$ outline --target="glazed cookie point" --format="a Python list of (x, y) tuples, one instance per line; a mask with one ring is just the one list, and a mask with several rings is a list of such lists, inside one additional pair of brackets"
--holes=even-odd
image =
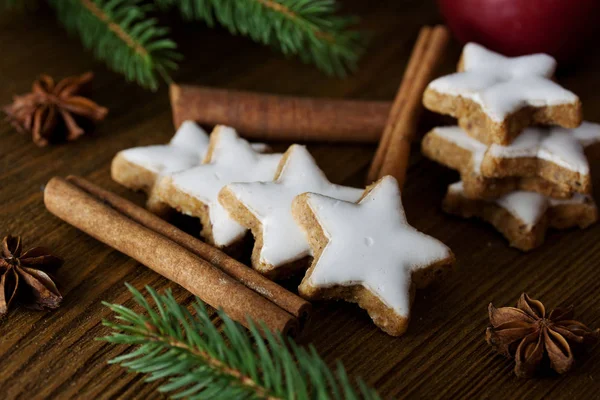
[[(118, 155), (130, 163), (137, 165), (157, 174), (164, 174), (179, 171), (199, 164), (203, 159), (208, 147), (209, 137), (207, 133), (197, 125), (190, 121), (186, 121), (181, 126), (171, 140), (168, 145), (155, 145), (132, 148), (121, 151)], [(113, 178), (118, 181), (119, 174), (113, 172)]]
[(113, 180), (131, 189), (142, 190), (148, 194), (147, 207), (150, 211), (159, 214), (163, 214), (169, 209), (158, 197), (155, 192), (155, 184), (160, 177), (198, 165), (202, 162), (208, 148), (209, 138), (207, 133), (192, 121), (185, 121), (167, 145), (154, 145), (131, 148), (119, 152), (114, 158), (111, 165), (111, 175)]
[(514, 77), (533, 75), (551, 78), (554, 74), (557, 64), (554, 58), (546, 54), (534, 54), (511, 58), (507, 57), (495, 52), (491, 51), (476, 43), (471, 42), (464, 45), (463, 54), (457, 70), (462, 71), (485, 70), (502, 71), (507, 75)]

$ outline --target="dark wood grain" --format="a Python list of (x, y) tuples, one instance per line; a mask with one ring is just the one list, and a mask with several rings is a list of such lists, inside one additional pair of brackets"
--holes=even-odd
[[(141, 288), (148, 283), (160, 291), (170, 287), (183, 304), (192, 301), (188, 293), (134, 261), (58, 220), (44, 210), (41, 188), (53, 175), (79, 174), (142, 205), (143, 197), (125, 190), (110, 180), (109, 167), (113, 154), (126, 147), (167, 142), (173, 132), (166, 85), (153, 94), (126, 83), (99, 63), (57, 25), (51, 13), (43, 8), (33, 14), (0, 13), (0, 104), (9, 102), (13, 94), (27, 91), (32, 80), (43, 71), (59, 78), (92, 69), (96, 74), (94, 99), (112, 110), (96, 133), (71, 144), (40, 149), (5, 123), (0, 124), (0, 233), (22, 234), (26, 245), (45, 245), (67, 260), (56, 276), (65, 298), (61, 309), (46, 313), (14, 308), (0, 327), (0, 398), (160, 398), (155, 383), (145, 384), (141, 376), (126, 373), (120, 367), (106, 365), (109, 359), (129, 349), (93, 340), (109, 332), (100, 322), (111, 315), (100, 301), (133, 305), (124, 281)], [(450, 245), (458, 259), (457, 271), (438, 285), (417, 293), (412, 321), (405, 336), (393, 339), (377, 329), (362, 310), (345, 303), (319, 304), (305, 341), (312, 342), (330, 364), (342, 359), (351, 375), (361, 376), (387, 398), (599, 398), (600, 352), (596, 346), (569, 377), (550, 376), (526, 381), (512, 376), (512, 362), (492, 353), (484, 341), (488, 304), (513, 305), (523, 290), (553, 306), (575, 303), (578, 317), (591, 326), (600, 326), (600, 224), (583, 231), (551, 232), (542, 248), (527, 254), (511, 249), (499, 234), (485, 224), (445, 216), (439, 206), (446, 186), (458, 176), (422, 158), (414, 147), (403, 196), (410, 224)], [(392, 100), (420, 25), (441, 22), (432, 1), (390, 1), (350, 2), (347, 9), (362, 14), (364, 27), (373, 31), (373, 42), (356, 75), (344, 80), (330, 78), (294, 60), (288, 60), (242, 38), (234, 37), (219, 29), (210, 30), (199, 24), (184, 24), (173, 15), (174, 34), (187, 58), (176, 77), (178, 81), (220, 87), (291, 95), (383, 100)], [(333, 182), (361, 186), (376, 146), (310, 144), (309, 148)], [(600, 54), (594, 54), (560, 76), (561, 82), (581, 96), (587, 119), (600, 121)], [(455, 43), (444, 68), (452, 70), (460, 49)], [(429, 113), (424, 120), (424, 127), (440, 121)]]

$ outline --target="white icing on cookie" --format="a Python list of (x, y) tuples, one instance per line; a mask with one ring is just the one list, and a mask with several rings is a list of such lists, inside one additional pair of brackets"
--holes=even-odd
[(138, 147), (121, 151), (122, 156), (128, 161), (138, 165), (150, 171), (160, 175), (164, 175), (183, 170), (200, 164), (205, 156), (209, 141), (209, 137), (206, 132), (192, 121), (185, 121), (176, 132), (168, 145), (157, 145)]
[(600, 125), (584, 121), (580, 127), (573, 129), (568, 129), (556, 127), (544, 128), (526, 128), (510, 146), (504, 146), (495, 144), (490, 146), (489, 151), (492, 156), (500, 158), (535, 157), (548, 161), (565, 168), (584, 174), (589, 174), (589, 164), (584, 151), (585, 147), (600, 142)]
[(553, 128), (557, 131), (564, 131), (571, 134), (576, 137), (582, 146), (585, 147), (598, 143), (600, 140), (600, 124), (583, 121), (581, 125), (578, 128), (569, 130), (564, 128)]
[[(530, 231), (534, 225), (538, 223), (548, 208), (556, 205), (567, 204), (582, 204), (591, 201), (591, 197), (586, 195), (576, 194), (572, 197), (568, 199), (554, 199), (535, 192), (519, 191), (515, 191), (493, 200), (487, 200), (503, 208), (516, 218), (523, 222)], [(464, 192), (463, 182), (459, 181), (449, 186), (448, 191), (463, 196)]]
[(264, 143), (256, 142), (250, 143), (250, 144), (253, 150), (260, 153), (264, 153), (268, 152), (272, 150), (270, 146), (268, 144)]
[(260, 222), (262, 227), (263, 244), (260, 254), (260, 262), (276, 267), (294, 261), (311, 254), (309, 245), (303, 232), (295, 222), (291, 210), (291, 205), (295, 196), (307, 192), (317, 193), (338, 199), (354, 202), (361, 197), (363, 190), (337, 185), (330, 183), (313, 158), (304, 146), (292, 145), (287, 151), (282, 160), (283, 165), (279, 177), (273, 182), (234, 183), (227, 186), (240, 202), (244, 204)]
[(566, 199), (562, 199), (548, 198), (548, 200), (551, 206), (563, 205), (568, 204), (584, 204), (589, 202), (593, 203), (592, 197), (588, 195), (584, 195), (579, 193), (575, 193), (571, 198)]
[(452, 192), (457, 194), (464, 195), (464, 185), (463, 181), (458, 181), (448, 186), (448, 191)]
[(473, 138), (458, 126), (434, 128), (434, 134), (472, 153), (473, 167), (475, 172), (480, 174), (482, 161), (487, 155), (497, 158), (515, 158), (526, 157), (542, 159), (553, 163), (564, 168), (584, 174), (589, 174), (589, 164), (584, 152), (585, 147), (595, 144), (600, 142), (600, 124), (585, 122), (576, 129), (567, 129), (558, 127), (540, 128), (527, 128), (508, 146), (494, 144), (489, 147)]
[(401, 201), (399, 188), (394, 178), (387, 176), (381, 179), (358, 204), (333, 199), (322, 195), (310, 194), (307, 201), (329, 241), (315, 265), (309, 278), (309, 285), (320, 287), (362, 285), (400, 316), (409, 316), (411, 277), (412, 272), (453, 256), (449, 248), (437, 240), (418, 231), (407, 223)]
[(543, 131), (541, 129), (533, 128), (526, 128), (509, 146), (497, 145), (491, 145), (489, 148), (489, 154), (498, 158), (508, 158), (537, 157), (540, 144), (544, 135)]
[(433, 133), (447, 141), (453, 143), (457, 146), (471, 152), (472, 157), (473, 171), (480, 175), (482, 162), (488, 148), (487, 146), (468, 135), (463, 129), (457, 126), (448, 126), (446, 127), (438, 127), (433, 130)]
[[(120, 152), (127, 161), (138, 165), (150, 171), (160, 175), (168, 175), (201, 164), (205, 157), (209, 143), (209, 135), (199, 126), (195, 122), (187, 120), (183, 122), (169, 143), (165, 145), (156, 145), (137, 147), (124, 150)], [(252, 143), (252, 147), (255, 151), (264, 152), (269, 150), (269, 146), (263, 143)]]
[(505, 209), (524, 223), (525, 223), (529, 230), (537, 223), (544, 214), (549, 204), (546, 197), (538, 193), (523, 191), (514, 191), (498, 198), (495, 201), (498, 205)]
[(427, 87), (437, 92), (470, 99), (480, 105), (485, 113), (494, 121), (501, 122), (510, 114), (526, 106), (540, 107), (574, 103), (579, 99), (575, 94), (563, 88), (549, 79), (553, 75), (556, 65), (555, 60), (544, 54), (537, 54), (513, 58), (506, 57), (488, 50), (481, 46), (470, 42), (464, 47), (462, 60), (464, 71), (444, 76), (433, 81)]
[(557, 64), (554, 58), (546, 54), (535, 54), (522, 56), (511, 58), (489, 50), (479, 44), (473, 43), (467, 43), (463, 49), (463, 71), (472, 71), (477, 70), (481, 71), (490, 70), (496, 73), (500, 71), (507, 75), (514, 77), (519, 77), (533, 75), (541, 76), (551, 78), (555, 72)]
[(244, 182), (267, 181), (273, 180), (281, 154), (261, 154), (255, 151), (247, 141), (239, 137), (234, 129), (224, 126), (216, 126), (211, 138), (212, 156), (209, 162), (172, 175), (172, 184), (178, 189), (198, 199), (208, 206), (214, 242), (218, 246), (226, 246), (233, 243), (244, 235), (246, 229), (231, 218), (218, 201), (218, 193), (224, 186), (233, 182)]

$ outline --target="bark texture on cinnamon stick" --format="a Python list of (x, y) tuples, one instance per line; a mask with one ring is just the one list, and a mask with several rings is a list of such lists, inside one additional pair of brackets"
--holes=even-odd
[(232, 126), (242, 133), (246, 138), (267, 141), (281, 140), (286, 141), (360, 142), (367, 143), (375, 143), (379, 140), (390, 111), (391, 103), (382, 101), (367, 101), (293, 97), (232, 90), (218, 89), (200, 86), (171, 84), (170, 93), (174, 124), (176, 129), (186, 120), (192, 120), (200, 124), (213, 125), (222, 124)]
[(298, 319), (272, 302), (247, 287), (216, 267), (169, 239), (147, 228), (117, 211), (76, 186), (61, 178), (56, 177), (51, 179), (45, 187), (44, 200), (47, 209), (56, 216), (102, 242), (131, 257), (186, 289), (214, 308), (221, 308), (233, 319), (246, 326), (249, 318), (257, 322), (262, 322), (271, 329), (293, 335), (298, 332)]
[(399, 120), (402, 109), (404, 107), (408, 93), (419, 68), (423, 55), (431, 34), (431, 27), (423, 26), (420, 31), (416, 42), (413, 48), (409, 61), (392, 105), (379, 145), (368, 173), (368, 181), (372, 182), (377, 180), (394, 131)]
[(310, 303), (260, 274), (251, 268), (227, 255), (220, 250), (186, 233), (143, 208), (138, 206), (133, 203), (78, 176), (69, 176), (66, 180), (95, 197), (116, 210), (147, 228), (169, 239), (219, 268), (249, 288), (260, 294), (298, 318), (302, 322), (307, 320), (312, 308)]
[(386, 175), (392, 175), (397, 179), (400, 186), (404, 183), (410, 152), (411, 143), (414, 138), (420, 116), (422, 112), (421, 97), (427, 85), (433, 78), (445, 52), (449, 39), (449, 34), (446, 27), (440, 25), (433, 28), (426, 26), (422, 28), (412, 52), (409, 62), (391, 109), (382, 137), (368, 174), (367, 183), (371, 183)]

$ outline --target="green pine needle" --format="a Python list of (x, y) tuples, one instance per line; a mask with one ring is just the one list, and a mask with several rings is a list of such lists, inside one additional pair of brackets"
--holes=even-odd
[[(306, 63), (312, 63), (330, 75), (345, 76), (348, 71), (353, 71), (365, 48), (364, 36), (352, 28), (357, 18), (336, 15), (339, 7), (336, 0), (153, 0), (154, 5), (144, 0), (47, 0), (55, 9), (60, 20), (70, 32), (79, 35), (86, 49), (92, 49), (96, 57), (106, 62), (109, 67), (125, 76), (128, 81), (134, 81), (144, 87), (157, 90), (159, 75), (169, 83), (171, 72), (176, 69), (181, 56), (176, 50), (176, 44), (167, 36), (168, 28), (158, 26), (157, 20), (148, 15), (158, 6), (163, 9), (175, 6), (187, 20), (201, 20), (211, 27), (218, 23), (228, 29), (232, 34), (246, 36), (259, 43), (275, 48), (287, 56), (296, 56)], [(27, 0), (0, 0), (0, 7), (12, 8), (25, 4)]]
[(93, 50), (96, 57), (106, 62), (111, 68), (125, 76), (128, 81), (134, 81), (144, 87), (156, 90), (158, 86), (158, 75), (162, 76), (165, 80), (169, 80), (169, 73), (177, 68), (177, 61), (181, 57), (176, 50), (176, 44), (167, 37), (168, 29), (157, 25), (157, 21), (146, 14), (154, 9), (152, 5), (143, 4), (143, 0), (49, 0), (50, 4), (56, 9), (58, 17), (68, 30), (79, 35), (85, 47)]
[(357, 62), (364, 50), (365, 41), (359, 32), (350, 28), (358, 19), (354, 17), (337, 16), (338, 6), (336, 0), (153, 0), (161, 8), (177, 7), (185, 19), (193, 20), (203, 20), (210, 26), (220, 23), (235, 35), (249, 36), (254, 41), (277, 49), (287, 56), (297, 55), (304, 63), (312, 63), (330, 75), (345, 76), (347, 72), (355, 69)]
[(147, 374), (147, 381), (167, 379), (158, 389), (174, 398), (212, 399), (379, 399), (377, 393), (358, 380), (358, 392), (352, 385), (343, 366), (339, 362), (335, 373), (330, 369), (311, 346), (305, 349), (262, 326), (258, 327), (250, 321), (249, 332), (219, 310), (218, 315), (223, 322), (221, 333), (214, 325), (203, 303), (198, 298), (193, 306), (194, 316), (186, 307), (179, 305), (169, 291), (164, 295), (159, 295), (151, 287), (146, 287), (154, 305), (150, 304), (142, 294), (131, 286), (127, 285), (135, 300), (145, 311), (144, 316), (120, 305), (104, 303), (115, 313), (117, 322), (103, 321), (105, 325), (115, 330), (111, 335), (100, 339), (114, 343), (140, 346), (135, 350), (110, 361), (135, 372)]
[(28, 8), (33, 8), (34, 4), (33, 5), (31, 1), (25, 0), (0, 0), (0, 12), (4, 9), (13, 9), (24, 10)]

